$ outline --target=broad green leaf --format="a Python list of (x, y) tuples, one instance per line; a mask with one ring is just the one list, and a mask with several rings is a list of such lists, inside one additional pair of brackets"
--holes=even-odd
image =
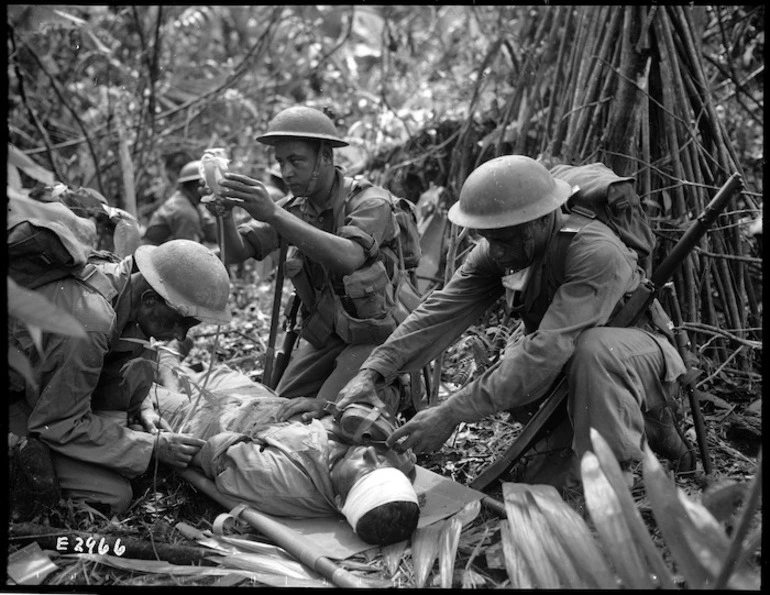
[[(28, 325), (44, 331), (80, 338), (86, 338), (86, 332), (81, 323), (69, 313), (51, 302), (41, 293), (21, 287), (12, 279), (8, 276), (8, 315)], [(36, 344), (39, 350), (43, 350), (38, 340)]]
[(582, 517), (571, 507), (564, 502), (555, 487), (546, 485), (532, 485), (529, 489), (541, 512), (548, 522), (551, 530), (559, 539), (574, 567), (580, 570), (581, 576), (587, 588), (617, 588), (617, 582), (598, 545)]
[(53, 173), (40, 166), (16, 147), (8, 142), (7, 160), (9, 164), (14, 166), (21, 170), (34, 179), (46, 185), (52, 185), (56, 182)]
[(310, 581), (323, 580), (321, 575), (298, 562), (294, 560), (281, 560), (271, 556), (245, 552), (243, 553), (228, 554), (214, 559), (220, 566), (224, 566), (297, 579), (302, 579)]
[(632, 589), (651, 589), (656, 586), (647, 568), (643, 550), (639, 547), (630, 530), (623, 509), (614, 490), (604, 474), (595, 454), (589, 451), (582, 456), (581, 469), (586, 504), (600, 538), (604, 546), (604, 550), (622, 581), (625, 588)]
[(405, 540), (397, 543), (382, 547), (381, 550), (387, 568), (390, 576), (392, 577), (397, 571), (409, 541)]
[(8, 355), (8, 361), (9, 367), (15, 370), (24, 377), (26, 382), (35, 392), (39, 389), (30, 363), (23, 353), (15, 348), (9, 348)]
[(522, 552), (522, 548), (517, 541), (510, 527), (510, 521), (504, 521), (500, 523), (501, 531), (501, 539), (503, 546), (505, 565), (512, 589), (532, 589), (538, 587), (534, 574)]
[[(90, 554), (63, 554), (61, 558), (72, 558), (88, 560), (116, 568), (139, 573), (168, 574), (174, 576), (223, 576), (237, 573), (261, 583), (276, 587), (292, 587), (296, 588), (309, 587), (326, 587), (330, 584), (324, 579), (311, 579), (295, 578), (247, 570), (228, 568), (223, 568), (216, 566), (199, 566), (174, 564), (163, 561), (125, 558), (114, 556)], [(216, 563), (219, 559), (213, 559)]]
[[(663, 536), (677, 563), (678, 568), (685, 578), (689, 589), (713, 588), (718, 574), (729, 550), (729, 540), (719, 524), (702, 505), (690, 501), (666, 474), (658, 460), (646, 444), (645, 444), (643, 466), (643, 472), (648, 494), (655, 518)], [(741, 578), (734, 576), (727, 587), (733, 587)]]
[(503, 483), (503, 492), (507, 517), (515, 540), (521, 553), (527, 562), (538, 588), (555, 588), (566, 586), (561, 584), (558, 571), (555, 567), (553, 559), (549, 554), (549, 549), (554, 549), (554, 539), (548, 530), (544, 530), (545, 525), (538, 508), (533, 499), (528, 494), (526, 484)]
[(418, 528), (414, 533), (412, 537), (412, 553), (415, 577), (415, 584), (417, 588), (421, 588), (425, 586), (427, 579), (436, 559), (439, 547), (439, 538), (443, 529), (447, 521), (440, 521), (423, 528)]
[(439, 538), (439, 564), (441, 588), (451, 588), (455, 561), (462, 525), (461, 521), (456, 515), (445, 523)]
[(650, 574), (656, 577), (660, 587), (671, 589), (677, 588), (670, 571), (664, 562), (657, 548), (653, 542), (624, 478), (618, 461), (605, 439), (595, 429), (591, 427), (590, 436), (594, 452), (596, 456), (602, 471), (612, 487), (622, 509), (630, 531), (636, 543), (644, 554), (649, 567)]
[(464, 506), (463, 509), (456, 513), (453, 518), (459, 519), (462, 527), (466, 526), (470, 523), (478, 516), (481, 508), (481, 500), (473, 500)]

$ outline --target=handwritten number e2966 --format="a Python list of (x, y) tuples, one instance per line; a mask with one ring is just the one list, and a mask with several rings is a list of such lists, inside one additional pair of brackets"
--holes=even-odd
[(66, 536), (57, 537), (56, 546), (56, 550), (65, 552), (70, 551), (77, 553), (99, 554), (104, 555), (110, 553), (111, 548), (113, 554), (117, 556), (122, 556), (125, 552), (126, 547), (120, 543), (120, 537), (116, 539), (112, 547), (107, 543), (104, 537), (98, 540), (94, 537), (88, 537), (86, 540), (81, 537), (75, 537), (70, 544), (70, 538)]

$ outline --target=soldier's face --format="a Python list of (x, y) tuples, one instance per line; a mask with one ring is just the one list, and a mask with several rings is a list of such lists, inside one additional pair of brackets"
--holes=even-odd
[(528, 223), (516, 226), (489, 230), (479, 230), (478, 232), (489, 244), (491, 257), (503, 267), (518, 270), (525, 268), (531, 264), (534, 259), (535, 238), (532, 228)]
[(344, 502), (352, 486), (362, 477), (379, 468), (393, 466), (388, 457), (385, 449), (372, 446), (359, 445), (350, 447), (340, 462), (333, 467), (331, 473), (331, 479), (337, 493)]
[(319, 188), (318, 178), (313, 179), (313, 173), (316, 168), (316, 161), (322, 159), (316, 144), (298, 140), (276, 142), (275, 148), (275, 157), (281, 169), (281, 175), (290, 192), (295, 196), (310, 196)]
[(181, 341), (185, 340), (188, 330), (201, 322), (195, 318), (183, 316), (167, 305), (163, 299), (155, 293), (143, 296), (137, 319), (137, 323), (144, 334), (157, 340), (166, 341), (174, 339)]
[(552, 213), (536, 220), (505, 228), (478, 230), (479, 235), (486, 239), (489, 244), (491, 257), (498, 263), (506, 269), (521, 270), (531, 265), (545, 250), (550, 232), (552, 220)]

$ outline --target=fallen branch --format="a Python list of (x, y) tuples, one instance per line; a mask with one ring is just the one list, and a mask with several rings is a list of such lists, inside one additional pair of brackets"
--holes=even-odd
[(59, 553), (108, 554), (126, 558), (167, 561), (174, 564), (193, 565), (199, 564), (214, 565), (208, 558), (212, 558), (212, 551), (204, 548), (151, 541), (137, 538), (67, 530), (30, 523), (11, 523), (9, 527), (8, 538), (10, 542), (25, 544), (36, 541), (41, 548)]

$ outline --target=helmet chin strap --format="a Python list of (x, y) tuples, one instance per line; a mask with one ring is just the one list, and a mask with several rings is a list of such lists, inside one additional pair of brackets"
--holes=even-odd
[(309, 196), (311, 184), (318, 181), (320, 168), (320, 160), (325, 144), (322, 140), (319, 144), (318, 150), (315, 159), (314, 166), (309, 179), (305, 187), (303, 196)]

